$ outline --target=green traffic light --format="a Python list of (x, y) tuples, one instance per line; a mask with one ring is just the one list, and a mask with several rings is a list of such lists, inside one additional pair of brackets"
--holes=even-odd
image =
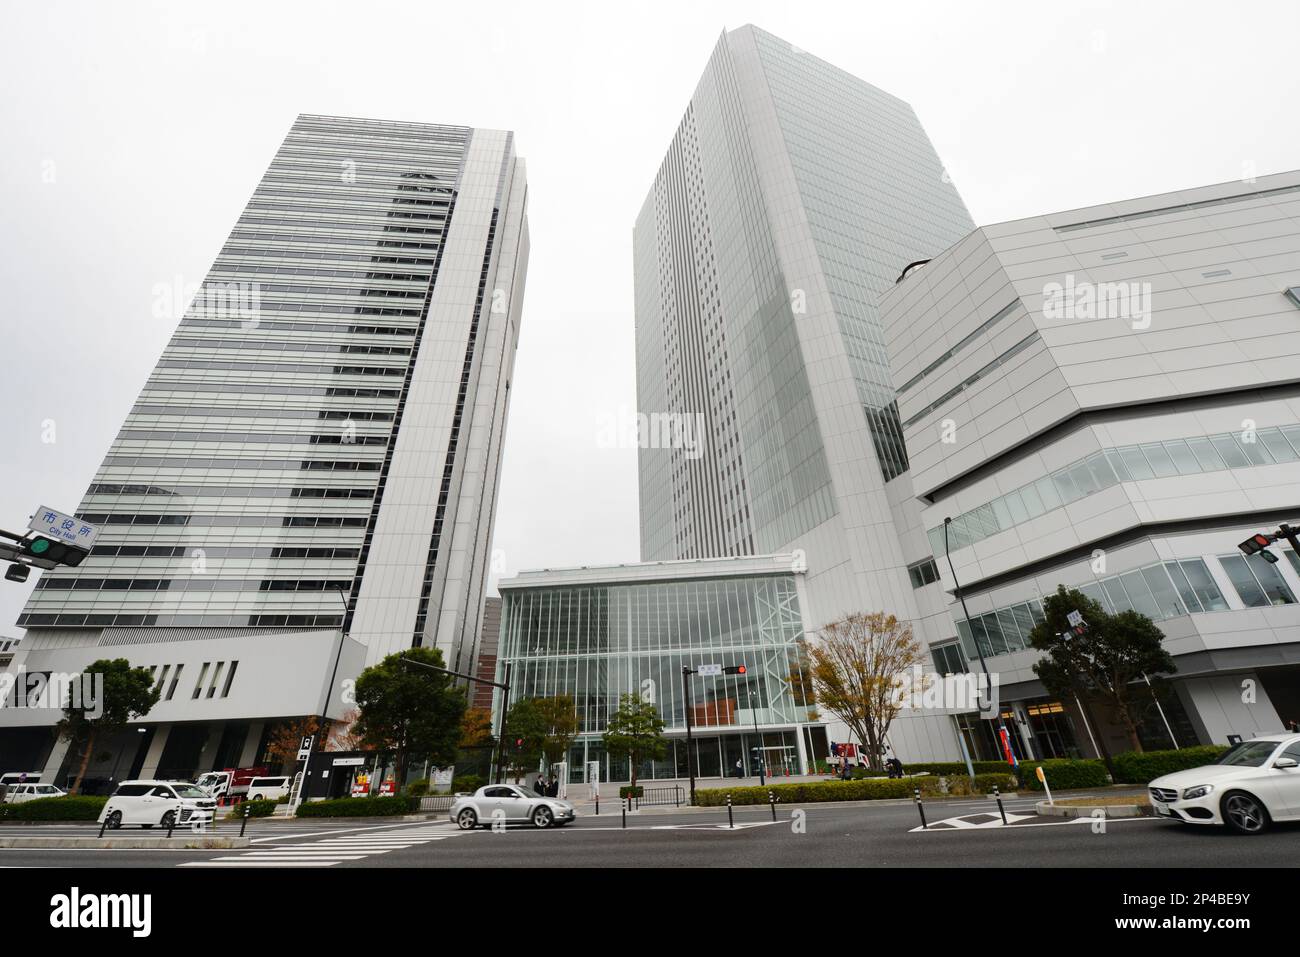
[(39, 555), (44, 553), (49, 550), (51, 543), (49, 539), (39, 538), (31, 542), (29, 551), (33, 554)]

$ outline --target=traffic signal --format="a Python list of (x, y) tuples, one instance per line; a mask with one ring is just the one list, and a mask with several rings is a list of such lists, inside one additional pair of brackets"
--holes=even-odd
[(25, 582), (28, 578), (30, 567), (19, 563), (15, 563), (8, 566), (5, 575), (5, 579), (9, 581), (20, 582)]
[(1245, 541), (1239, 544), (1238, 549), (1247, 555), (1250, 555), (1262, 552), (1268, 553), (1264, 550), (1276, 539), (1263, 533), (1257, 533)]
[(89, 552), (83, 549), (40, 535), (35, 535), (23, 541), (22, 554), (34, 558), (69, 566), (78, 566)]
[(724, 667), (723, 672), (724, 674), (733, 675), (741, 675), (746, 674), (747, 670), (744, 664)]

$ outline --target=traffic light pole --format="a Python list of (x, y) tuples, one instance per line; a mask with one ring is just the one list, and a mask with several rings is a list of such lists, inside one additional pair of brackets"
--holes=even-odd
[[(971, 632), (973, 642), (986, 680), (985, 699), (987, 704), (993, 704), (988, 691), (993, 687), (988, 667), (978, 638), (974, 632), (962, 589), (956, 576), (950, 553), (948, 527), (952, 521), (951, 517), (944, 517), (944, 536), (945, 554), (955, 588), (963, 610), (963, 615)], [(997, 717), (999, 733), (1007, 748), (1011, 749), (1012, 741), (1002, 716), (1000, 704), (997, 708)], [(1019, 766), (1015, 766), (1017, 778), (1019, 778)]]
[(684, 694), (688, 773), (689, 777), (690, 796), (689, 801), (690, 806), (695, 806), (695, 769), (693, 760), (691, 712), (692, 706), (689, 680), (689, 676), (697, 672), (687, 666), (682, 666), (682, 681)]
[(509, 707), (511, 684), (512, 662), (505, 662), (505, 682), (498, 682), (408, 659), (404, 654), (399, 654), (399, 659), (402, 663), (427, 669), (499, 688), (503, 691), (503, 696), (498, 735), (498, 757), (495, 783), (501, 783), (505, 754), (505, 729), (506, 715)]

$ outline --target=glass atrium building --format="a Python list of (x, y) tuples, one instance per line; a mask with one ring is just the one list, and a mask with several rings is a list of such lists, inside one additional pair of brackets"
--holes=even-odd
[[(825, 754), (825, 729), (816, 721), (805, 692), (803, 572), (794, 556), (779, 555), (651, 563), (524, 573), (499, 584), (503, 601), (498, 681), (510, 666), (511, 699), (573, 695), (579, 719), (579, 735), (568, 758), (570, 781), (584, 781), (586, 762), (600, 762), (602, 781), (629, 780), (629, 764), (605, 755), (601, 736), (622, 695), (631, 693), (657, 704), (670, 746), (664, 760), (646, 762), (637, 774), (640, 780), (687, 777), (686, 715), (689, 707), (697, 777), (735, 775), (738, 761), (745, 776), (757, 773), (752, 750), (759, 747), (770, 775), (801, 774), (814, 754)], [(682, 673), (709, 664), (746, 667), (745, 674), (709, 676)]]

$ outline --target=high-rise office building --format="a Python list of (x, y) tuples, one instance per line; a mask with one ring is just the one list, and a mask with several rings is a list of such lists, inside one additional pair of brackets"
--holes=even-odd
[[(296, 119), (146, 384), (75, 513), (103, 528), (92, 553), (80, 566), (45, 572), (21, 617), (23, 665), (30, 671), (76, 671), (98, 658), (122, 657), (154, 669), (163, 698), (138, 730), (151, 732), (187, 721), (183, 746), (166, 733), (140, 736), (116, 758), (116, 772), (174, 773), (257, 757), (259, 729), (276, 716), (342, 713), (340, 685), (364, 665), (411, 646), (437, 647), (451, 667), (471, 668), (479, 637), (500, 461), (528, 254), (525, 171), (511, 133), (456, 126), (305, 115)], [(52, 721), (6, 709), (0, 722), (35, 727)], [(4, 763), (58, 763), (57, 752)]]
[[(639, 409), (650, 426), (640, 454), (641, 558), (653, 560), (794, 552), (807, 558), (805, 620), (813, 628), (850, 612), (886, 610), (910, 622), (925, 643), (954, 634), (912, 490), (877, 302), (909, 263), (954, 243), (974, 225), (910, 105), (756, 27), (748, 26), (723, 34), (687, 109), (635, 225), (634, 242)], [(672, 440), (677, 415), (699, 433), (703, 439), (688, 446)], [(954, 749), (950, 728), (937, 734)]]

